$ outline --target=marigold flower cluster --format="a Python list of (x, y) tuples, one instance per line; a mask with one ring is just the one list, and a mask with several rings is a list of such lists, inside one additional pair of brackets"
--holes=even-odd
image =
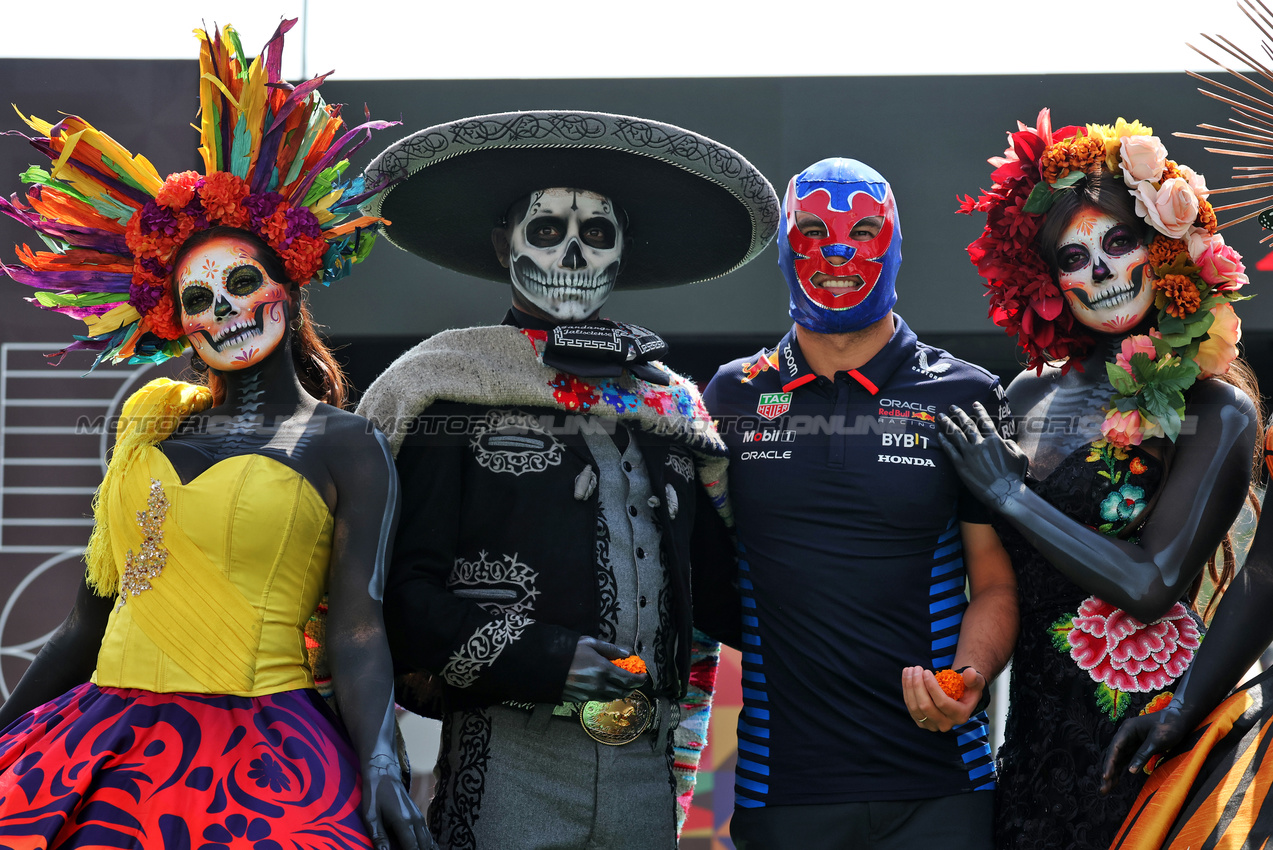
[(133, 279), (128, 302), (144, 316), (150, 331), (163, 339), (178, 339), (183, 335), (168, 286), (174, 259), (182, 244), (194, 233), (217, 225), (247, 230), (259, 236), (277, 252), (291, 280), (304, 284), (319, 271), (327, 247), (317, 218), (308, 208), (291, 206), (278, 192), (252, 194), (246, 181), (229, 172), (219, 171), (205, 177), (191, 171), (169, 175), (156, 197), (130, 219), (125, 237), (134, 258)]
[(962, 674), (952, 669), (946, 669), (936, 673), (935, 678), (945, 694), (954, 700), (959, 700), (965, 692), (966, 687)]
[(1051, 184), (1075, 171), (1088, 172), (1098, 168), (1106, 160), (1106, 151), (1103, 139), (1086, 136), (1076, 136), (1054, 144), (1045, 149), (1040, 159), (1040, 168), (1042, 179)]
[(1154, 284), (1156, 289), (1166, 297), (1166, 303), (1163, 309), (1170, 315), (1179, 318), (1191, 314), (1197, 310), (1201, 302), (1201, 296), (1196, 285), (1190, 277), (1177, 274), (1167, 274), (1163, 278), (1155, 280)]
[(631, 673), (639, 675), (643, 675), (647, 673), (647, 667), (645, 662), (637, 655), (632, 655), (627, 657), (615, 660), (611, 660), (613, 664)]

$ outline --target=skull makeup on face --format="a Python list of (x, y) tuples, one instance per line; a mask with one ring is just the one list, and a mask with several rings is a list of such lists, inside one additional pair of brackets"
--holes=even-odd
[(1143, 320), (1154, 304), (1154, 289), (1146, 277), (1148, 252), (1136, 227), (1122, 221), (1094, 206), (1085, 205), (1076, 212), (1059, 239), (1056, 255), (1058, 283), (1075, 318), (1083, 325), (1101, 333), (1119, 334), (1128, 332)]
[(884, 318), (896, 303), (895, 280), (901, 259), (901, 232), (895, 202), (888, 183), (870, 167), (851, 159), (831, 158), (816, 163), (791, 179), (783, 203), (784, 232), (779, 237), (779, 264), (790, 290), (789, 314), (799, 325), (817, 333), (842, 333), (860, 330)]
[(508, 223), (509, 261), (512, 284), (525, 299), (556, 320), (568, 322), (585, 320), (599, 309), (613, 288), (619, 272), (623, 241), (623, 228), (613, 203), (604, 196), (593, 192), (563, 188), (553, 188), (536, 192), (523, 201), (527, 206), (521, 217)]
[(284, 338), (287, 329), (289, 296), (286, 284), (272, 279), (254, 253), (255, 245), (241, 237), (226, 235), (211, 238), (187, 254), (174, 271), (183, 328), (193, 348), (210, 368), (221, 371), (240, 370), (258, 363), (275, 350)]

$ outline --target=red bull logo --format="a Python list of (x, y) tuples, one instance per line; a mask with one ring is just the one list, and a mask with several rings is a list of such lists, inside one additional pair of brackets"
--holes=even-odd
[(777, 350), (768, 355), (760, 357), (754, 365), (745, 361), (742, 366), (743, 375), (740, 382), (747, 383), (754, 379), (763, 372), (770, 369), (776, 369), (778, 366), (778, 361)]

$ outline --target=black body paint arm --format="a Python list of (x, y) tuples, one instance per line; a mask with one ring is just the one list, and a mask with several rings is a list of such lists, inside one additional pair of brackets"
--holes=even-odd
[(403, 850), (426, 850), (435, 846), (420, 814), (403, 784), (395, 740), (393, 672), (383, 621), (382, 606), (389, 547), (395, 533), (398, 511), (398, 482), (387, 443), (381, 435), (358, 431), (343, 438), (339, 470), (333, 469), (338, 495), (329, 584), (328, 650), (337, 704), (362, 766), (362, 812), (377, 850), (388, 850), (392, 831), (394, 846)]
[(1230, 385), (1210, 379), (1192, 387), (1187, 413), (1198, 417), (1195, 433), (1179, 436), (1170, 471), (1161, 488), (1157, 503), (1139, 534), (1139, 544), (1111, 538), (1078, 523), (1027, 488), (1023, 481), (1028, 462), (1016, 445), (999, 437), (987, 421), (974, 423), (962, 410), (943, 420), (942, 443), (970, 490), (1013, 523), (1050, 563), (1074, 583), (1147, 623), (1161, 617), (1186, 591), (1220, 543), (1241, 508), (1250, 481), (1251, 455), (1258, 428), (1254, 406), (1245, 394)]

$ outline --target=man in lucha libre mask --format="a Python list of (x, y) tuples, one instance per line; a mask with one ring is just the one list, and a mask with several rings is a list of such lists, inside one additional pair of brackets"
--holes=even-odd
[[(593, 113), (534, 112), (466, 119), (416, 133), (384, 152), (367, 170), (369, 186), (396, 180), (370, 204), (392, 222), (383, 232), (391, 241), (445, 267), (512, 285), (512, 306), (501, 325), (442, 332), (405, 354), (370, 387), (359, 409), (389, 434), (402, 484), (403, 506), (386, 594), (386, 620), (405, 705), (443, 719), (437, 789), (429, 818), (443, 848), (675, 846), (678, 822), (670, 756), (696, 652), (713, 651), (694, 639), (694, 627), (735, 643), (740, 605), (732, 584), (736, 561), (722, 521), (724, 448), (692, 383), (662, 366), (663, 340), (647, 329), (598, 317), (614, 289), (678, 285), (718, 277), (754, 257), (776, 229), (779, 203), (764, 177), (734, 151), (696, 134), (654, 121)], [(703, 217), (718, 217), (720, 233), (690, 240)]]
[(792, 178), (785, 193), (779, 236), (779, 265), (790, 291), (791, 330), (776, 346), (721, 367), (704, 395), (731, 453), (730, 489), (743, 561), (743, 694), (732, 835), (739, 850), (820, 847), (906, 848), (927, 845), (935, 835), (959, 848), (990, 848), (994, 773), (984, 712), (989, 682), (1008, 660), (1016, 633), (1016, 595), (1011, 564), (989, 522), (989, 512), (966, 491), (939, 445), (935, 417), (953, 404), (982, 403), (993, 415), (1004, 416), (1003, 395), (995, 376), (919, 341), (894, 311), (902, 235), (893, 189), (875, 170), (855, 160), (836, 158), (819, 161)]

